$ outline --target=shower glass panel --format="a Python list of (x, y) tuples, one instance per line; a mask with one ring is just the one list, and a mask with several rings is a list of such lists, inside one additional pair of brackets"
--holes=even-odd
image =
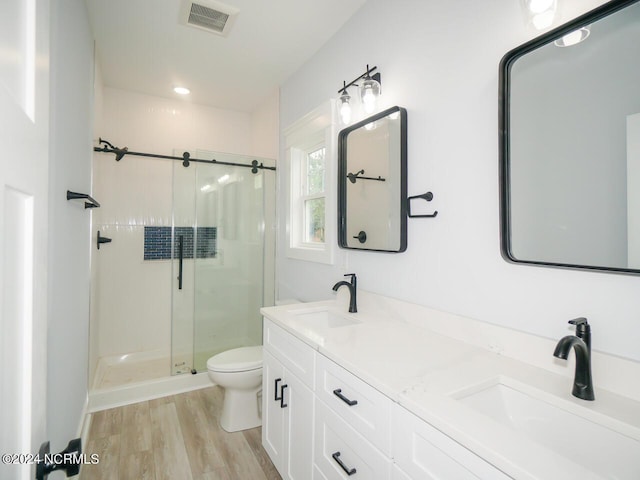
[[(261, 344), (262, 324), (259, 309), (263, 305), (265, 172), (261, 170), (254, 174), (250, 168), (193, 162), (186, 168), (179, 162), (173, 162), (173, 223), (172, 236), (173, 246), (172, 269), (172, 374), (206, 371), (206, 362), (209, 357), (232, 348)], [(196, 158), (214, 158), (219, 161), (249, 164), (256, 158), (213, 152), (196, 151), (191, 154)], [(273, 161), (257, 159), (267, 165)]]

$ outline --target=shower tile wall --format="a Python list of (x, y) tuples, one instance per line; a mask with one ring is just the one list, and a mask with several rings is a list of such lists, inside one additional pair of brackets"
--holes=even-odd
[[(94, 251), (94, 267), (97, 271), (95, 288), (99, 323), (99, 356), (103, 357), (130, 353), (155, 351), (160, 355), (165, 353), (170, 338), (171, 286), (171, 261), (144, 262), (144, 226), (171, 226), (171, 183), (171, 166), (169, 162), (133, 158), (117, 163), (103, 154), (94, 156), (94, 194), (101, 204), (101, 208), (93, 212), (93, 232), (99, 230), (101, 235), (112, 239), (111, 243), (101, 245), (100, 251)], [(144, 186), (147, 177), (153, 180)]]
[[(135, 353), (169, 355), (171, 328), (171, 292), (173, 280), (170, 260), (144, 261), (144, 226), (172, 226), (172, 161), (127, 157), (117, 163), (111, 155), (95, 153), (93, 165), (93, 194), (102, 206), (92, 212), (92, 242), (93, 296), (91, 335), (97, 335), (97, 352), (90, 352), (93, 362), (102, 357)], [(175, 150), (196, 148), (250, 154), (252, 118), (250, 114), (221, 110), (109, 88), (103, 88), (103, 116), (99, 123), (102, 129), (97, 135), (120, 147), (127, 147), (131, 150), (173, 155)], [(101, 246), (99, 252), (95, 247), (97, 229), (102, 236), (112, 238), (112, 242)]]

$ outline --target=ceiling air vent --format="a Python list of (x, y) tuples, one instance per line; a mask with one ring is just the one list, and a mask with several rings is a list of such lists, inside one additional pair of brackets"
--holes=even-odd
[(235, 17), (238, 13), (238, 9), (221, 3), (208, 0), (199, 0), (195, 1), (189, 0), (184, 0), (182, 3), (181, 16), (182, 24), (190, 26), (223, 36), (227, 35)]

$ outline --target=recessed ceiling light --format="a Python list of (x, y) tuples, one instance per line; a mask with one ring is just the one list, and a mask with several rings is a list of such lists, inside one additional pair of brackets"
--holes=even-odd
[(174, 92), (181, 95), (186, 95), (190, 93), (190, 90), (187, 88), (178, 86), (173, 88)]

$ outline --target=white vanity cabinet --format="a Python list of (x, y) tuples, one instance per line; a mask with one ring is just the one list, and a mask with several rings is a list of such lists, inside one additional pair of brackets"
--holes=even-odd
[(397, 466), (397, 464), (393, 464), (392, 475), (392, 480), (413, 480), (408, 475)]
[(383, 453), (386, 457), (391, 457), (391, 444), (390, 433), (392, 401), (387, 397), (374, 388), (329, 359), (322, 355), (318, 355), (316, 363), (315, 389), (316, 397), (321, 400), (332, 410)]
[(319, 400), (316, 404), (314, 461), (314, 480), (343, 480), (350, 477), (371, 480), (390, 480), (391, 474), (392, 461), (375, 447), (324, 403)]
[(284, 480), (344, 480), (348, 478), (374, 480), (509, 480), (508, 476), (342, 367), (269, 320), (264, 318), (264, 333), (262, 439), (263, 445)]
[(374, 480), (387, 480), (391, 479), (390, 415), (392, 403), (390, 399), (346, 370), (322, 355), (316, 355), (316, 401), (314, 471), (314, 480), (340, 480), (350, 476)]
[(464, 480), (509, 480), (509, 477), (455, 441), (396, 403), (392, 413), (392, 452), (395, 464), (398, 470), (394, 472), (393, 480), (398, 480), (408, 478), (415, 480), (445, 480), (449, 479)]
[(315, 353), (312, 348), (265, 319), (264, 323), (262, 416), (263, 420), (262, 435), (263, 445), (283, 479), (292, 480), (307, 480), (312, 479), (314, 398), (313, 394)]

